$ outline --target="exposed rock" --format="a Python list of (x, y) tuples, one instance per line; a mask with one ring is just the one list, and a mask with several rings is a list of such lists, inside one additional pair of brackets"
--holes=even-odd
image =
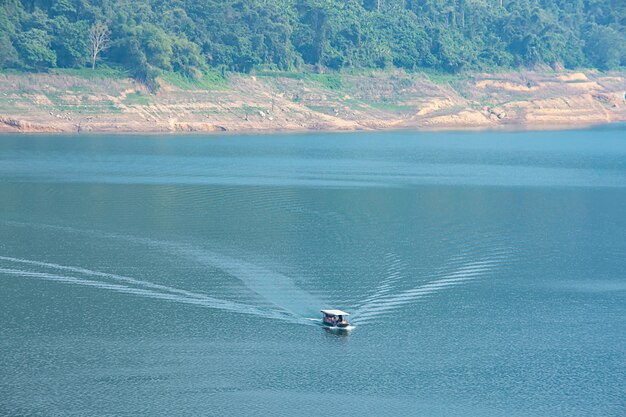
[(470, 110), (463, 110), (457, 113), (433, 117), (430, 118), (424, 121), (424, 126), (430, 126), (449, 127), (453, 128), (457, 127), (466, 128), (473, 128), (479, 126), (485, 126), (492, 125), (492, 122), (484, 115), (478, 111), (469, 109)]
[(489, 115), (490, 118), (501, 119), (503, 119), (507, 117), (507, 113), (501, 109), (487, 108), (486, 110)]
[(427, 115), (436, 111), (450, 107), (454, 106), (454, 102), (448, 98), (434, 98), (424, 103), (420, 106), (420, 110), (415, 115), (422, 116)]
[(0, 130), (9, 131), (32, 132), (58, 132), (64, 130), (51, 126), (46, 126), (33, 123), (21, 120), (16, 119), (11, 117), (6, 117), (0, 116)]
[(531, 83), (521, 84), (496, 80), (483, 80), (476, 82), (475, 86), (479, 89), (483, 89), (490, 88), (498, 90), (502, 90), (516, 92), (536, 91), (539, 87)]
[(572, 73), (560, 75), (559, 74), (558, 79), (564, 82), (581, 81), (588, 81), (587, 77), (584, 73), (580, 72), (575, 72), (577, 73)]
[[(274, 75), (270, 78), (258, 75), (255, 80), (245, 75), (230, 75), (227, 85), (220, 90), (184, 90), (162, 81), (159, 96), (151, 96), (149, 101), (128, 99), (130, 95), (147, 92), (144, 87), (130, 80), (103, 80), (97, 81), (71, 77), (72, 85), (87, 93), (75, 94), (67, 90), (68, 77), (28, 75), (29, 94), (22, 93), (14, 86), (24, 85), (26, 77), (19, 75), (0, 75), (0, 103), (5, 114), (0, 120), (0, 130), (19, 132), (47, 131), (82, 132), (192, 132), (306, 130), (351, 130), (401, 128), (457, 129), (490, 128), (500, 126), (541, 127), (565, 127), (626, 120), (625, 78), (623, 73), (550, 73), (529, 71), (504, 74), (477, 74), (461, 75), (452, 83), (434, 83), (426, 75), (377, 73), (362, 75), (341, 75), (341, 88), (336, 91), (326, 89), (319, 83)], [(59, 97), (63, 101), (57, 106), (48, 97)]]

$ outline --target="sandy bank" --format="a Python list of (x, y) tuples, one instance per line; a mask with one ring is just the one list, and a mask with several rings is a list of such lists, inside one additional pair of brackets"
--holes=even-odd
[(426, 75), (397, 73), (375, 73), (367, 75), (324, 75), (280, 74), (232, 75), (227, 82), (214, 86), (174, 85), (161, 80), (162, 89), (152, 95), (141, 85), (129, 79), (83, 78), (75, 76), (42, 74), (0, 75), (0, 132), (222, 132), (260, 132), (326, 130), (439, 129), (484, 129), (515, 128), (519, 129), (568, 128), (615, 122), (626, 122), (626, 79), (623, 73), (602, 73), (590, 71), (553, 73), (523, 72), (500, 74), (475, 74), (452, 77), (430, 77)]

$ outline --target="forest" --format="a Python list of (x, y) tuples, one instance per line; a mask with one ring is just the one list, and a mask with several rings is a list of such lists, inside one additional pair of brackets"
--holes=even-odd
[(398, 68), (409, 71), (423, 69), (453, 73), (468, 70), (493, 70), (525, 67), (555, 69), (589, 67), (607, 70), (626, 65), (626, 1), (622, 0), (55, 0), (0, 0), (0, 68), (24, 71), (45, 71), (55, 68), (115, 68), (138, 80), (149, 83), (163, 71), (172, 71), (194, 79), (209, 71), (249, 73), (254, 70), (327, 72)]

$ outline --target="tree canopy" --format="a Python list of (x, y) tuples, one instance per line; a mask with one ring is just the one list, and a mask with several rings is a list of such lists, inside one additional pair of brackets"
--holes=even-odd
[[(161, 70), (177, 72), (195, 78), (211, 67), (229, 71), (248, 72), (259, 66), (281, 71), (308, 68), (320, 71), (327, 70), (398, 67), (406, 69), (427, 68), (451, 72), (473, 69), (549, 66), (571, 68), (583, 66), (609, 69), (626, 65), (626, 2), (621, 0), (55, 0), (0, 0), (0, 68), (11, 67), (38, 71), (56, 67), (73, 68), (92, 67), (97, 59), (114, 66), (122, 67), (135, 78), (150, 81)], [(90, 35), (106, 24), (106, 45), (95, 55)]]

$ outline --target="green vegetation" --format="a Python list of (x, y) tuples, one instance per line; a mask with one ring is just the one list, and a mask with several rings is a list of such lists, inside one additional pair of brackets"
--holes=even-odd
[(423, 74), (432, 82), (436, 84), (449, 84), (454, 82), (458, 80), (459, 76), (455, 74), (443, 73), (430, 70), (422, 70)]
[(163, 72), (160, 77), (168, 83), (184, 90), (217, 90), (224, 89), (226, 85), (226, 80), (222, 76), (215, 72), (210, 70), (194, 78), (188, 76), (180, 73), (172, 72)]
[(102, 66), (94, 70), (90, 68), (58, 68), (50, 69), (49, 72), (53, 74), (73, 76), (77, 76), (83, 78), (91, 79), (106, 78), (119, 79), (128, 77), (128, 73), (125, 71), (120, 69)]
[(374, 108), (384, 110), (395, 112), (408, 112), (415, 111), (416, 107), (412, 105), (403, 105), (390, 102), (386, 102), (370, 102), (369, 105)]
[[(340, 79), (323, 73), (335, 71), (357, 72), (364, 69), (401, 68), (407, 70), (426, 70), (428, 74), (455, 73), (465, 70), (545, 66), (555, 68), (595, 67), (604, 70), (626, 65), (626, 1), (618, 0), (135, 0), (0, 0), (0, 70), (45, 71), (57, 68), (77, 70), (74, 74), (86, 76), (93, 66), (102, 77), (128, 75), (155, 89), (158, 76), (184, 89), (216, 89), (223, 85), (225, 71), (246, 72), (256, 71), (269, 77), (274, 70), (291, 74), (307, 73), (301, 77), (332, 90), (342, 87)], [(436, 81), (445, 82), (445, 77), (432, 76)], [(111, 68), (102, 72), (103, 63)]]
[(322, 86), (324, 88), (331, 90), (340, 90), (342, 87), (342, 82), (340, 77), (334, 74), (307, 74), (306, 79), (307, 79)]
[(126, 105), (148, 105), (150, 102), (150, 96), (146, 95), (139, 91), (136, 91), (136, 92), (129, 94), (124, 98), (123, 103)]

